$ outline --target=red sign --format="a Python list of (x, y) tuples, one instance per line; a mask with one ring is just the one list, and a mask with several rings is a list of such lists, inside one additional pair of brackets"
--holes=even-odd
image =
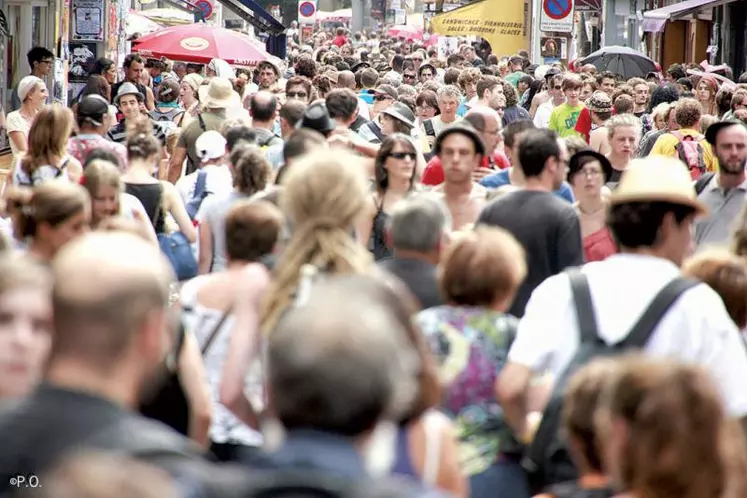
[(546, 15), (552, 19), (557, 20), (565, 19), (569, 15), (570, 15), (573, 9), (573, 0), (543, 0), (543, 9)]

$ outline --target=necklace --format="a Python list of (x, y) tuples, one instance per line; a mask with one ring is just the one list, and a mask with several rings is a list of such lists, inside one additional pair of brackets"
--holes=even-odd
[(578, 209), (581, 214), (587, 216), (591, 216), (596, 214), (604, 210), (606, 207), (605, 205), (593, 211), (586, 211), (579, 205), (578, 204)]

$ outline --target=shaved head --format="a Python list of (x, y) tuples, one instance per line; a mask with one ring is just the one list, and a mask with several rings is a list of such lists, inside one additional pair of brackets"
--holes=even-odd
[(353, 72), (348, 70), (344, 70), (339, 73), (338, 78), (338, 88), (346, 88), (355, 89), (355, 76)]
[[(94, 232), (66, 244), (57, 255), (53, 263), (54, 288), (53, 296), (54, 335), (50, 362), (63, 357), (74, 358), (101, 369), (112, 367), (129, 349), (138, 333), (154, 313), (164, 319), (168, 304), (170, 282), (174, 280), (173, 271), (158, 247), (133, 234), (120, 232)], [(162, 353), (153, 351), (153, 357)]]

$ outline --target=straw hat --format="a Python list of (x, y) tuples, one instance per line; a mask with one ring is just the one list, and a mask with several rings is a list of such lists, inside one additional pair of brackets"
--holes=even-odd
[(231, 81), (227, 78), (213, 77), (208, 85), (202, 85), (199, 89), (199, 97), (205, 108), (210, 109), (226, 109), (232, 106), (240, 105), (240, 99), (233, 89)]
[(706, 215), (708, 211), (707, 207), (698, 200), (690, 174), (685, 164), (676, 158), (661, 156), (650, 156), (646, 158), (633, 160), (623, 174), (617, 187), (610, 196), (610, 204), (615, 205), (636, 202), (646, 202), (659, 201), (694, 207), (698, 216)]

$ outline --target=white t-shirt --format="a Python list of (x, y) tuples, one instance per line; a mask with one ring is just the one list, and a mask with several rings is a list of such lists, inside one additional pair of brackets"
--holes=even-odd
[(551, 115), (556, 106), (553, 103), (551, 99), (538, 106), (534, 119), (534, 123), (537, 128), (548, 128)]
[[(703, 283), (683, 293), (659, 323), (643, 350), (646, 354), (656, 357), (667, 357), (696, 364), (708, 370), (721, 391), (728, 411), (733, 417), (747, 416), (747, 352), (739, 332), (727, 312), (719, 295)], [(658, 292), (672, 280), (680, 275), (679, 267), (666, 260), (644, 255), (618, 254), (600, 262), (587, 263), (582, 270), (588, 279), (597, 323), (599, 336), (609, 344), (614, 344), (624, 339)], [(508, 356), (509, 361), (526, 366), (537, 374), (547, 372), (555, 378), (563, 372), (572, 359), (579, 345), (578, 323), (568, 276), (562, 273), (547, 279), (532, 293)]]
[(227, 165), (208, 165), (190, 174), (183, 177), (177, 181), (176, 186), (185, 205), (192, 197), (194, 193), (197, 177), (199, 171), (205, 171), (206, 175), (206, 184), (205, 189), (210, 195), (214, 195), (222, 197), (228, 195), (233, 189), (233, 181), (230, 169)]
[[(7, 135), (10, 137), (10, 133), (16, 131), (22, 133), (27, 142), (28, 138), (31, 122), (26, 120), (20, 113), (20, 111), (13, 111), (6, 116), (6, 122), (5, 126)], [(12, 140), (9, 140), (13, 157), (17, 158), (23, 154), (17, 149)]]

